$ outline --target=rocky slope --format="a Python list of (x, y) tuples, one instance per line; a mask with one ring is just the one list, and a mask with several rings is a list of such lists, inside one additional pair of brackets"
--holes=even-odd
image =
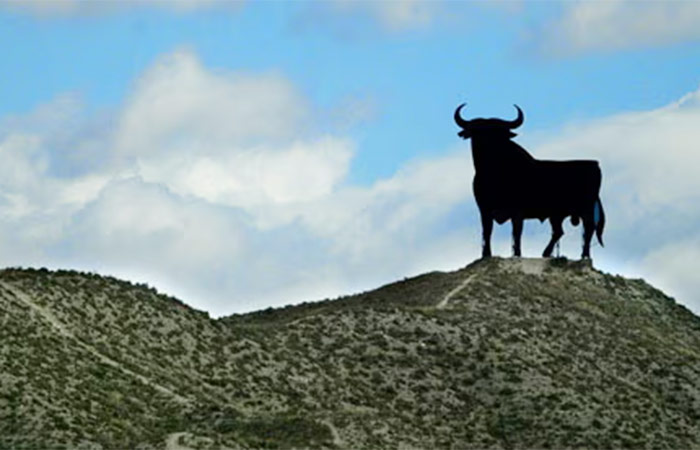
[(175, 299), (160, 295), (154, 289), (92, 274), (63, 271), (5, 269), (0, 275), (0, 448), (268, 448), (272, 447), (381, 448), (588, 447), (700, 448), (700, 319), (642, 280), (630, 280), (601, 273), (585, 263), (560, 260), (494, 258), (476, 262), (458, 272), (425, 274), (358, 295), (214, 320)]

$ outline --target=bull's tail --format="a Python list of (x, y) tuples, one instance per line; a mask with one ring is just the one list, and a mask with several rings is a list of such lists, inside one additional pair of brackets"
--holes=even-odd
[(594, 205), (594, 212), (593, 210), (595, 231), (598, 241), (602, 247), (604, 246), (602, 238), (605, 222), (605, 214), (603, 208), (602, 203), (599, 197), (598, 197)]

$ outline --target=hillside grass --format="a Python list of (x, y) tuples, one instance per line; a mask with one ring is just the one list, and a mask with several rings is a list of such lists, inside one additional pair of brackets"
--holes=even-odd
[(559, 259), (532, 262), (534, 269), (522, 269), (529, 261), (490, 258), (449, 273), (436, 272), (396, 282), (368, 293), (215, 319), (151, 288), (97, 275), (68, 271), (8, 269), (0, 272), (0, 448), (163, 448), (167, 438), (177, 432), (181, 443), (194, 448), (570, 448), (700, 448), (700, 319), (642, 280), (630, 280), (596, 271), (589, 263)]

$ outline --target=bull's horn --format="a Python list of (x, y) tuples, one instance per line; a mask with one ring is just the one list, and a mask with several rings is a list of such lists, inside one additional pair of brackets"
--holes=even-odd
[(454, 119), (457, 125), (462, 128), (465, 129), (469, 127), (470, 123), (469, 121), (463, 119), (460, 114), (461, 109), (467, 104), (463, 103), (456, 109), (454, 115)]
[(518, 112), (518, 115), (516, 119), (512, 121), (506, 121), (507, 126), (511, 129), (513, 129), (517, 128), (523, 124), (524, 120), (524, 115), (522, 111), (518, 106), (519, 105), (514, 105)]

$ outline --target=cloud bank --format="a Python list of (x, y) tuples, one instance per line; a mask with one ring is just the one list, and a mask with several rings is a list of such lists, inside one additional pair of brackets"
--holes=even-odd
[[(470, 194), (463, 175), (472, 169), (464, 150), (438, 159), (407, 164), (392, 177), (362, 188), (345, 183), (356, 144), (345, 136), (320, 131), (314, 124), (319, 113), (288, 80), (278, 74), (230, 72), (206, 69), (191, 51), (178, 51), (161, 57), (141, 76), (121, 109), (102, 122), (81, 117), (80, 100), (66, 95), (24, 117), (6, 118), (0, 127), (0, 155), (4, 160), (0, 198), (0, 215), (4, 218), (0, 251), (2, 263), (86, 268), (154, 283), (217, 315), (350, 292), (431, 268), (438, 254), (444, 253), (441, 263), (461, 261), (469, 243), (457, 243), (457, 230), (436, 236), (433, 227), (448, 220), (450, 211), (463, 207)], [(79, 127), (63, 126), (83, 120)]]
[[(78, 96), (64, 95), (23, 116), (5, 117), (0, 123), (0, 264), (79, 268), (148, 282), (216, 315), (238, 312), (349, 293), (423, 271), (458, 268), (480, 255), (480, 227), (471, 192), (472, 165), (468, 145), (455, 138), (455, 148), (442, 151), (441, 156), (406, 162), (392, 176), (362, 187), (347, 182), (357, 144), (341, 130), (316, 126), (328, 112), (312, 104), (288, 79), (277, 73), (228, 72), (205, 67), (191, 51), (177, 51), (160, 57), (141, 75), (119, 110), (88, 116)], [(700, 238), (700, 179), (694, 174), (699, 164), (700, 89), (671, 104), (651, 111), (624, 113), (539, 134), (526, 145), (537, 158), (598, 158), (604, 173), (602, 197), (607, 212), (606, 249), (594, 248), (597, 266), (648, 279), (700, 312), (700, 280), (695, 276)], [(527, 223), (524, 253), (538, 256), (548, 238), (548, 226)], [(495, 253), (510, 255), (508, 226), (496, 229)], [(580, 241), (569, 225), (563, 245), (565, 255), (578, 257)]]

